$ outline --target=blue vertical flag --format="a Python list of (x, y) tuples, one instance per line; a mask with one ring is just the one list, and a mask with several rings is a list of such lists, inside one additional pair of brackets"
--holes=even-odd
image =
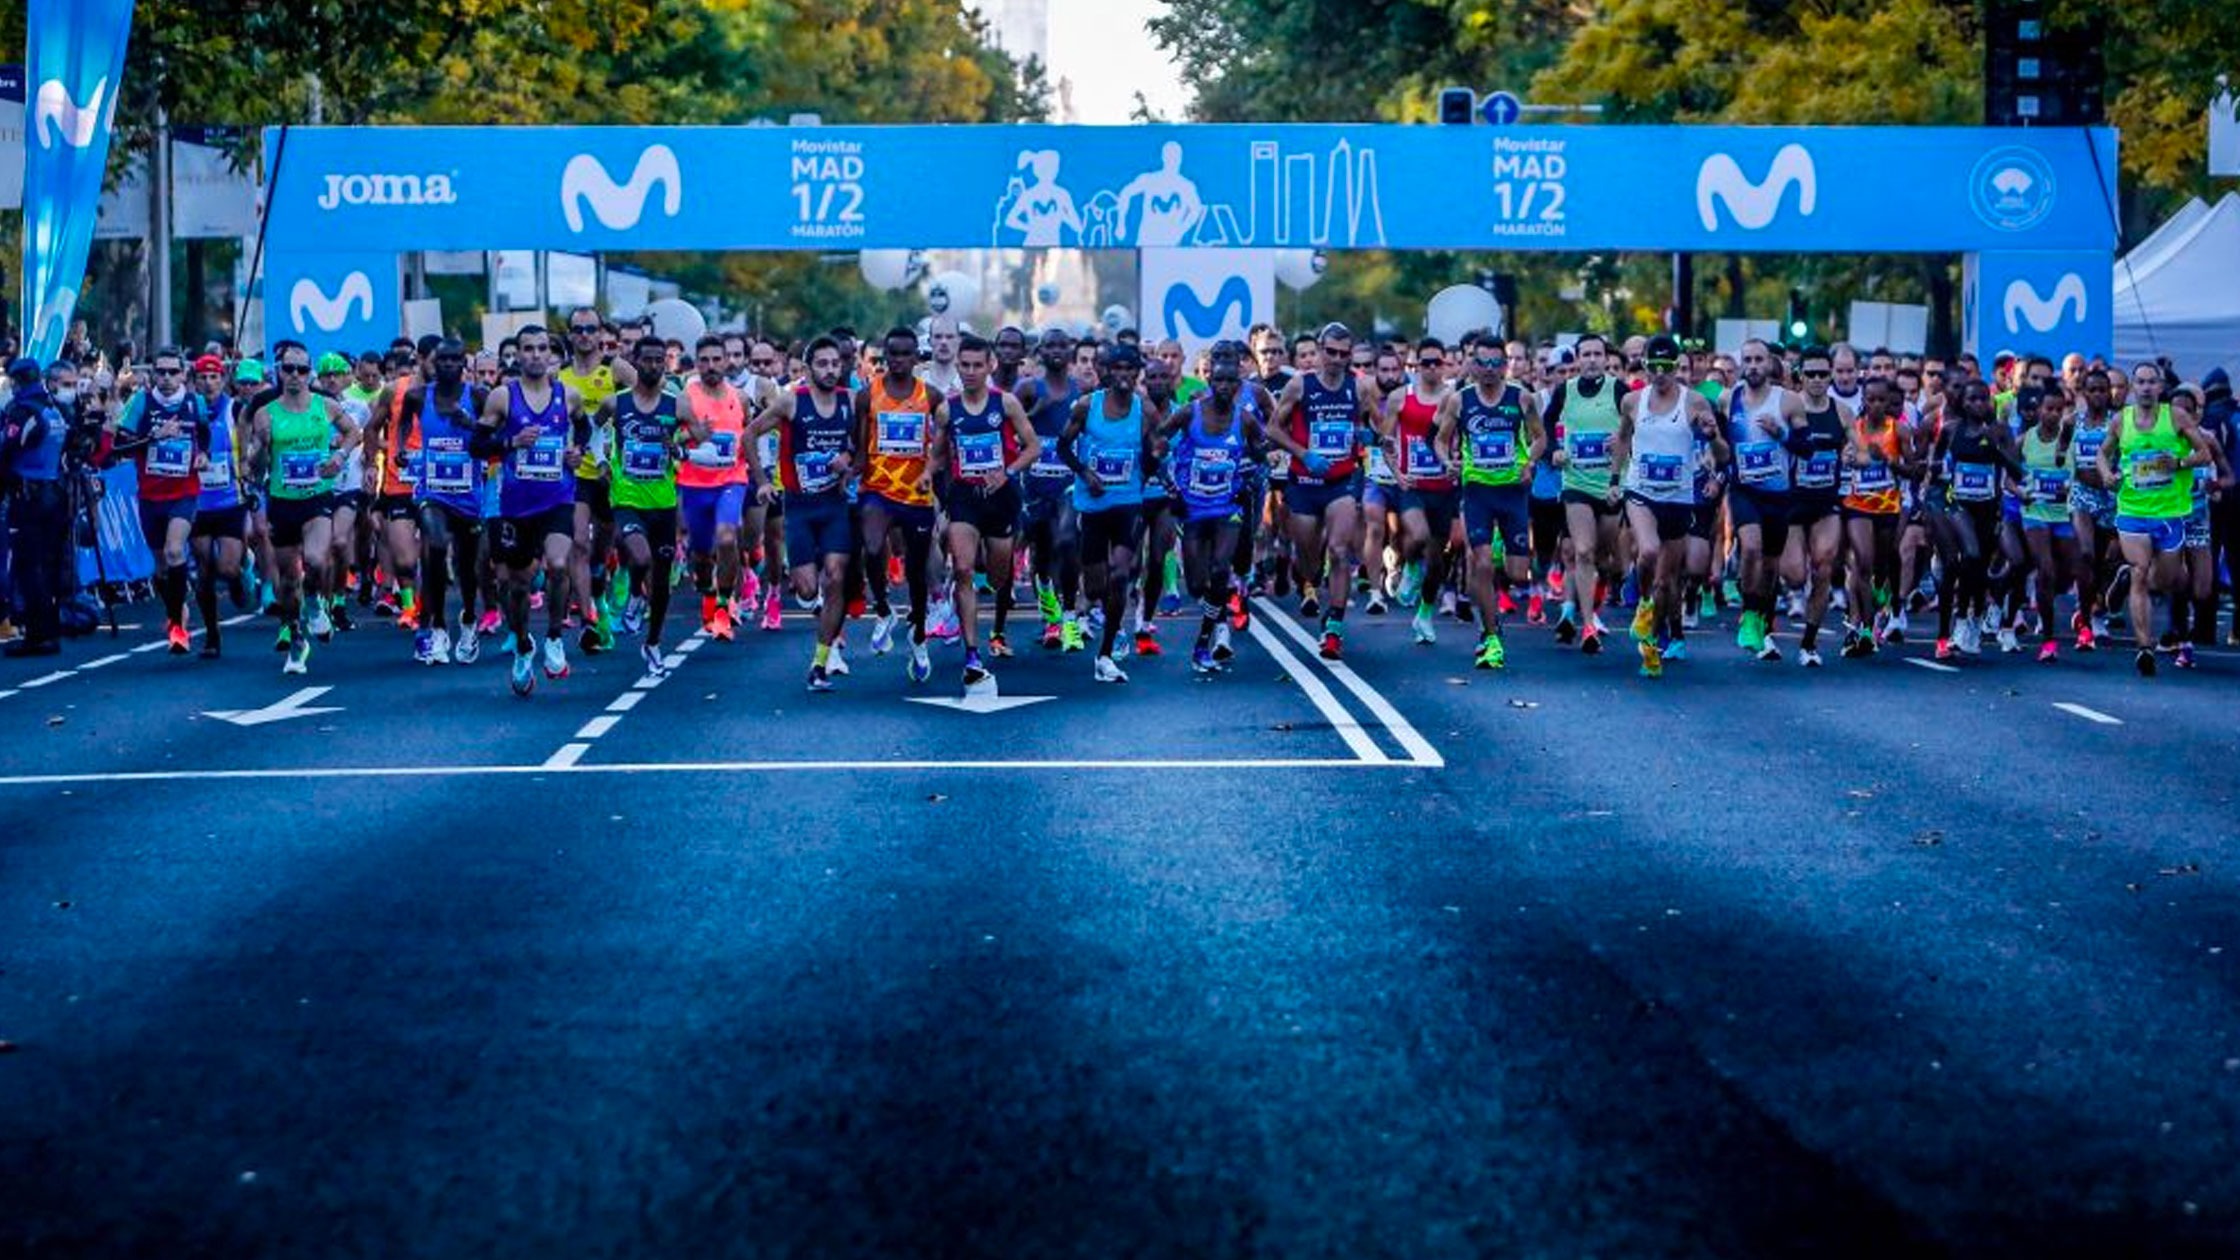
[(26, 77), (23, 294), (24, 353), (44, 363), (59, 353), (72, 319), (94, 231), (133, 14), (133, 0), (29, 0)]

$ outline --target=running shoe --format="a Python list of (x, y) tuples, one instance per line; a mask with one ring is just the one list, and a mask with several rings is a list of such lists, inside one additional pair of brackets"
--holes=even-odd
[(493, 607), (484, 612), (475, 628), (482, 637), (495, 636), (503, 626), (503, 617), (499, 610)]
[(373, 605), (376, 615), (389, 618), (399, 618), (405, 610), (394, 593), (384, 590)]
[(1085, 639), (1080, 623), (1069, 614), (1061, 624), (1061, 647), (1064, 652), (1073, 653), (1082, 651), (1085, 647)]
[(1764, 636), (1755, 655), (1757, 660), (1764, 662), (1779, 662), (1782, 658), (1782, 654), (1778, 647), (1774, 636), (1769, 634)]
[(1668, 663), (1684, 661), (1688, 658), (1687, 639), (1676, 639), (1663, 647), (1664, 660)]
[(1217, 623), (1211, 653), (1212, 659), (1218, 664), (1225, 665), (1234, 659), (1235, 654), (1231, 639), (1231, 631), (1226, 623)]
[(1647, 679), (1660, 679), (1663, 675), (1663, 652), (1652, 639), (1641, 643), (1639, 647), (1641, 657), (1640, 676)]
[(579, 648), (587, 655), (597, 655), (610, 649), (614, 643), (612, 625), (607, 619), (593, 619), (586, 622), (579, 636)]
[(1250, 626), (1250, 610), (1243, 593), (1239, 591), (1232, 591), (1229, 604), (1230, 614), (1228, 623), (1235, 631), (1242, 632)]
[(1126, 683), (1128, 678), (1111, 656), (1101, 655), (1096, 658), (1094, 669), (1094, 678), (1097, 683)]
[(1056, 650), (1060, 647), (1063, 635), (1060, 622), (1052, 619), (1044, 624), (1040, 637), (1040, 645), (1047, 650)]
[(1499, 670), (1505, 668), (1506, 656), (1504, 643), (1500, 635), (1497, 633), (1485, 635), (1481, 640), (1474, 661), (1474, 667), (1483, 670)]
[(761, 583), (759, 577), (751, 567), (742, 573), (737, 604), (750, 609), (759, 605), (761, 601)]
[(332, 603), (330, 616), (335, 629), (345, 633), (353, 632), (357, 627), (349, 612), (348, 599), (337, 598)]
[(2075, 639), (2075, 651), (2082, 653), (2094, 652), (2096, 648), (2097, 636), (2089, 622), (2080, 622), (2076, 630)]
[(1800, 647), (1798, 654), (1798, 664), (1804, 668), (1821, 668), (1823, 664), (1821, 655), (1816, 649)]
[(300, 675), (308, 673), (308, 663), (312, 650), (312, 642), (308, 637), (297, 635), (289, 649), (283, 665), (283, 674)]
[(1962, 618), (1957, 621), (1955, 628), (1955, 644), (1963, 654), (1971, 656), (1979, 655), (1981, 650), (1980, 625), (1972, 618)]
[(655, 678), (665, 678), (671, 673), (665, 661), (664, 653), (658, 644), (641, 644), (641, 656), (645, 676)]
[(1011, 658), (1014, 654), (1006, 634), (997, 633), (991, 635), (987, 643), (988, 655), (998, 658)]
[(2143, 647), (2137, 651), (2135, 659), (2135, 668), (2140, 676), (2151, 678), (2157, 674), (2157, 663), (2153, 649)]
[(1591, 624), (1580, 636), (1579, 646), (1582, 654), (1590, 656), (1599, 654), (1602, 649), (1602, 632)]
[(620, 616), (621, 627), (625, 633), (632, 637), (641, 637), (645, 630), (649, 614), (649, 603), (645, 597), (635, 596), (629, 598)]
[(977, 650), (967, 648), (965, 654), (962, 672), (963, 686), (968, 690), (992, 681), (992, 674), (985, 667)]
[(184, 625), (176, 622), (167, 623), (166, 637), (171, 655), (185, 655), (189, 653), (191, 637)]
[(961, 637), (961, 625), (953, 601), (943, 598), (933, 608), (928, 619), (927, 632), (930, 638), (946, 642), (953, 642)]
[(416, 663), (424, 665), (433, 664), (433, 639), (436, 632), (423, 630), (415, 634), (414, 657)]
[(766, 592), (763, 604), (761, 627), (764, 632), (776, 632), (782, 628), (782, 606), (780, 592), (773, 588)]
[(1389, 611), (1389, 607), (1381, 591), (1371, 591), (1364, 605), (1364, 611), (1367, 615), (1380, 616), (1384, 615)]
[(899, 619), (892, 612), (878, 613), (873, 617), (870, 635), (870, 647), (875, 656), (884, 656), (893, 649), (894, 628)]
[(2042, 644), (2037, 657), (2040, 664), (2054, 664), (2058, 659), (2059, 650), (2057, 641), (2049, 637)]
[(1319, 616), (1321, 612), (1321, 604), (1310, 587), (1302, 596), (1299, 607), (1301, 618), (1310, 620)]
[(1431, 645), (1436, 643), (1437, 639), (1434, 620), (1428, 606), (1419, 603), (1415, 614), (1411, 621), (1411, 631), (1413, 642), (1419, 645)]
[(1908, 613), (1900, 608), (1891, 617), (1883, 637), (1885, 642), (1893, 644), (1903, 644), (1910, 627)]
[(459, 618), (459, 631), (453, 657), (460, 665), (472, 665), (478, 660), (483, 634), (478, 625), (464, 613)]
[(1557, 645), (1571, 645), (1577, 638), (1577, 628), (1567, 608), (1560, 615), (1554, 629), (1554, 637)]
[(443, 666), (451, 664), (453, 659), (452, 641), (448, 633), (440, 628), (429, 632), (430, 639), (429, 654), (425, 664)]
[(1655, 615), (1654, 599), (1645, 597), (1639, 603), (1633, 616), (1630, 629), (1633, 639), (1638, 642), (1647, 640), (1655, 634)]
[(710, 637), (727, 642), (735, 640), (735, 630), (730, 610), (727, 605), (719, 603), (715, 609), (713, 616), (706, 628)]
[(828, 674), (834, 677), (846, 676), (852, 673), (844, 656), (844, 640), (836, 639), (831, 646), (828, 654), (826, 668)]
[(1343, 643), (1341, 635), (1333, 628), (1326, 627), (1320, 646), (1319, 656), (1326, 661), (1340, 661), (1343, 656)]
[(1935, 659), (1940, 662), (1952, 660), (1957, 653), (1952, 641), (1947, 638), (1940, 638), (1935, 641), (1934, 655)]
[(1847, 659), (1862, 659), (1870, 655), (1873, 650), (1871, 639), (1857, 627), (1847, 627), (1840, 655)]
[(279, 627), (274, 646), (274, 652), (285, 653), (291, 650), (296, 634), (295, 628), (292, 623), (282, 623)]
[(1717, 598), (1714, 592), (1710, 587), (1706, 586), (1699, 602), (1698, 614), (1699, 620), (1710, 620), (1717, 616), (1719, 609)]
[(509, 684), (514, 696), (526, 698), (534, 691), (536, 677), (536, 655), (533, 650), (525, 652), (516, 650), (512, 656)]
[(834, 689), (827, 669), (822, 666), (812, 666), (808, 676), (807, 689), (815, 693), (828, 693)]
[(419, 626), (419, 614), (417, 605), (401, 607), (395, 615), (395, 625), (402, 630), (417, 630)]
[(1749, 610), (1742, 613), (1739, 619), (1735, 639), (1736, 646), (1744, 652), (1756, 653), (1763, 644), (1765, 633), (1765, 618), (1755, 610)]
[(2012, 627), (2000, 627), (1997, 636), (1997, 640), (2000, 651), (2005, 654), (2015, 654), (2023, 650), (2016, 630)]
[(1546, 624), (1545, 605), (1544, 597), (1536, 592), (1528, 597), (1526, 616), (1527, 624), (1536, 626)]
[(565, 652), (563, 640), (558, 636), (550, 636), (545, 639), (543, 657), (543, 669), (547, 678), (557, 680), (569, 677), (570, 668)]
[(2196, 665), (2194, 649), (2194, 645), (2189, 642), (2183, 642), (2177, 647), (2173, 663), (2175, 667), (2188, 670), (2194, 669)]
[(1423, 565), (1419, 562), (1413, 562), (1402, 567), (1399, 581), (1394, 593), (1395, 600), (1404, 607), (1416, 604), (1419, 600), (1424, 578)]
[(1145, 623), (1134, 635), (1134, 648), (1136, 655), (1144, 657), (1157, 657), (1163, 654), (1157, 637), (1155, 624)]
[(1101, 642), (1106, 622), (1104, 610), (1101, 604), (1090, 608), (1084, 621), (1086, 637)]
[(1055, 623), (1060, 620), (1063, 611), (1055, 588), (1038, 579), (1035, 584), (1035, 591), (1037, 603), (1045, 623)]
[(1193, 648), (1191, 663), (1194, 674), (1209, 675), (1218, 672), (1218, 668), (1213, 659), (1209, 648), (1201, 645)]
[(310, 601), (306, 621), (306, 628), (311, 635), (322, 642), (331, 641), (334, 627), (324, 600), (314, 599)]
[(930, 658), (925, 640), (920, 639), (912, 643), (909, 663), (906, 670), (907, 678), (913, 683), (923, 683), (929, 680), (932, 672)]
[(1546, 577), (1546, 587), (1550, 596), (1560, 601), (1564, 598), (1566, 581), (1566, 572), (1561, 566), (1551, 568)]

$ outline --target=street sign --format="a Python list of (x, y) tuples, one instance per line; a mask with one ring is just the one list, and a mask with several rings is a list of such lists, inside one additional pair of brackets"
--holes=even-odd
[(1481, 115), (1486, 123), (1497, 126), (1505, 126), (1516, 122), (1521, 114), (1523, 106), (1519, 96), (1507, 91), (1498, 91), (1488, 94), (1483, 98), (1480, 108)]
[(295, 718), (322, 715), (341, 711), (340, 707), (304, 707), (330, 690), (332, 687), (312, 687), (300, 690), (263, 708), (251, 710), (205, 711), (204, 716), (226, 721), (239, 726), (250, 727)]

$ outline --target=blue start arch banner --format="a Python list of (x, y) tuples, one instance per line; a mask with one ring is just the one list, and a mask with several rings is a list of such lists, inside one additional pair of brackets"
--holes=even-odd
[(1791, 251), (1876, 253), (2005, 251), (2110, 253), (2116, 244), (2116, 133), (2105, 129), (1305, 125), (514, 128), (295, 128), (267, 133), (266, 155), (278, 161), (269, 232), (275, 254), (325, 254), (480, 248), (740, 250), (997, 247)]

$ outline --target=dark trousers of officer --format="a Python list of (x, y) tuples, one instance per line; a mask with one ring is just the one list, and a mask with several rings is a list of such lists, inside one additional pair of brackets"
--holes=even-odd
[(59, 481), (25, 482), (8, 504), (7, 521), (12, 580), (24, 615), (22, 626), (27, 644), (47, 643), (60, 639), (59, 604), (66, 588), (64, 566), (70, 555), (70, 524), (66, 492)]

